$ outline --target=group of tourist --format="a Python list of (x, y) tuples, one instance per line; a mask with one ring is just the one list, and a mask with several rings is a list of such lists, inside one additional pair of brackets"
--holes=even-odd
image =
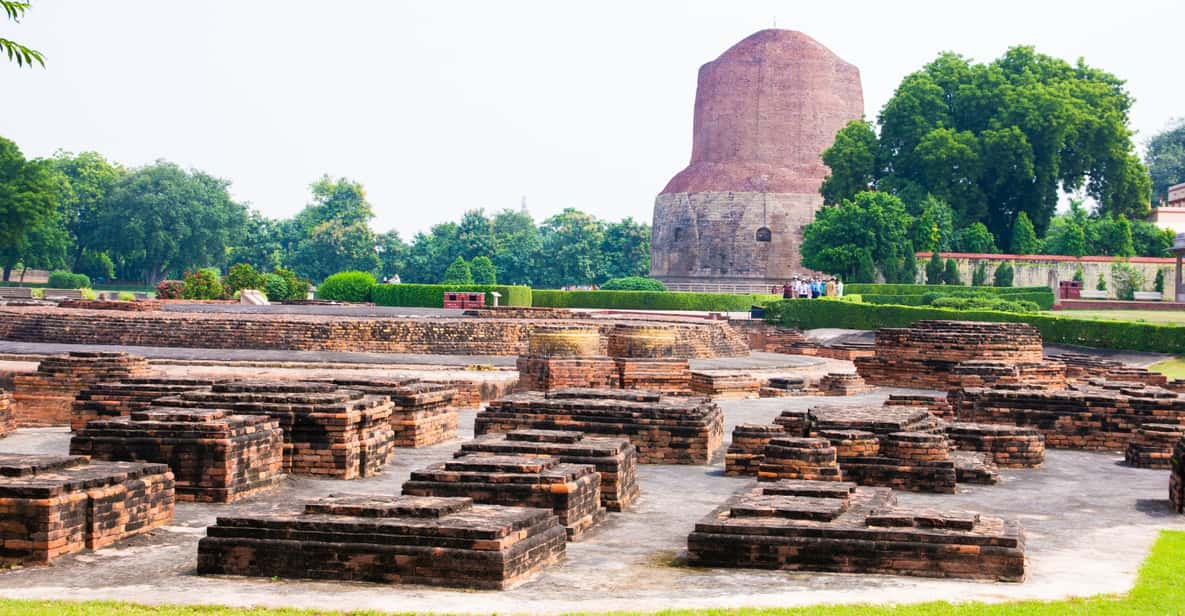
[(807, 278), (796, 277), (780, 287), (773, 287), (773, 294), (781, 293), (784, 299), (802, 298), (839, 297), (843, 295), (843, 282), (835, 277), (825, 278), (814, 276)]

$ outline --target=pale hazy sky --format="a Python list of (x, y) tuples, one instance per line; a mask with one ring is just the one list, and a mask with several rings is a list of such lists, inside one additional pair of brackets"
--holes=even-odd
[(0, 35), (22, 41), (46, 53), (47, 69), (21, 69), (0, 61), (0, 134), (17, 142), (28, 156), (49, 156), (55, 149), (92, 150), (133, 166), (164, 158), (232, 180), (233, 195), (273, 217), (291, 216), (308, 201), (308, 184), (325, 172), (362, 181), (377, 211), (376, 229), (396, 228), (406, 237), (472, 208), (517, 208), (524, 194), (537, 221), (570, 205), (612, 220), (630, 216), (649, 222), (653, 197), (689, 159), (696, 69), (750, 33), (775, 24), (811, 35), (861, 70), (867, 115), (873, 118), (903, 76), (949, 49), (982, 61), (997, 57), (1013, 44), (1034, 44), (1039, 51), (1074, 61), (1078, 56), (1125, 79), (1137, 100), (1131, 118), (1140, 142), (1185, 112), (1179, 29), (1185, 22), (1185, 1), (1153, 2), (949, 2), (730, 1), (704, 2), (400, 2), (216, 0), (36, 0), (22, 24), (0, 23)]

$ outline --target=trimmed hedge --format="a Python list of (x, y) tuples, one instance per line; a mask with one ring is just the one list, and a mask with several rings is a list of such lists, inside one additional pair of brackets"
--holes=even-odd
[(1081, 345), (1094, 347), (1180, 354), (1185, 348), (1185, 325), (1086, 319), (1056, 316), (1050, 313), (1015, 313), (984, 310), (959, 310), (929, 307), (919, 307), (867, 304), (820, 299), (816, 300), (784, 300), (767, 305), (766, 320), (803, 329), (827, 328), (876, 329), (887, 327), (906, 327), (919, 320), (936, 319), (1029, 323), (1038, 328), (1045, 342)]
[(1003, 294), (997, 293), (975, 294), (974, 290), (988, 288), (986, 287), (976, 287), (971, 290), (949, 293), (944, 291), (942, 285), (928, 288), (941, 290), (929, 291), (924, 294), (886, 294), (866, 293), (861, 295), (866, 303), (875, 304), (885, 304), (911, 306), (921, 306), (928, 305), (927, 300), (933, 300), (932, 296), (949, 297), (970, 297), (987, 295), (1010, 301), (1027, 301), (1035, 303), (1041, 310), (1051, 310), (1054, 302), (1053, 293), (1048, 291), (1028, 291)]
[(67, 289), (82, 289), (91, 287), (91, 281), (89, 277), (84, 274), (77, 274), (66, 271), (58, 270), (50, 273), (48, 277), (48, 288)]
[[(370, 272), (352, 271), (334, 273), (328, 277), (316, 288), (316, 297), (320, 299), (351, 302), (370, 302), (372, 289), (376, 286), (375, 277)], [(287, 284), (284, 288), (287, 292)]]
[(923, 299), (926, 294), (936, 294), (944, 296), (975, 296), (992, 295), (1013, 301), (1030, 301), (1035, 303), (1043, 310), (1051, 310), (1055, 300), (1053, 291), (1047, 287), (972, 287), (957, 285), (925, 285), (852, 283), (845, 286), (845, 293), (862, 294), (867, 303), (914, 306), (927, 305)]
[(779, 295), (681, 292), (623, 291), (581, 291), (533, 290), (533, 305), (539, 307), (656, 310), (713, 311), (747, 311), (754, 305), (758, 305), (781, 299)]
[(600, 286), (600, 290), (620, 290), (643, 291), (667, 291), (666, 285), (659, 280), (646, 277), (623, 277), (610, 279)]
[(527, 307), (532, 305), (533, 295), (532, 288), (525, 286), (499, 285), (445, 285), (403, 283), (399, 284), (377, 284), (371, 290), (371, 301), (377, 305), (411, 307), (432, 307), (439, 308), (443, 306), (443, 293), (448, 292), (487, 292), (486, 305), (492, 305), (493, 298), (487, 293), (494, 292), (501, 292), (500, 305)]

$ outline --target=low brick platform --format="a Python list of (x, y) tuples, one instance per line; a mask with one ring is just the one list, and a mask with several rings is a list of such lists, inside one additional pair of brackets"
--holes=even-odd
[(839, 481), (841, 477), (835, 449), (827, 439), (803, 437), (778, 437), (770, 439), (763, 450), (763, 459), (758, 468), (757, 478), (761, 481), (774, 481), (784, 479)]
[(1130, 366), (1122, 362), (1087, 354), (1067, 352), (1047, 355), (1047, 359), (1059, 362), (1066, 366), (1066, 377), (1071, 380), (1087, 380), (1096, 378), (1107, 380), (1133, 382), (1139, 382), (1149, 385), (1165, 387), (1169, 380), (1165, 375), (1142, 368)]
[[(450, 317), (435, 318), (197, 312), (129, 312), (9, 306), (0, 308), (0, 340), (109, 345), (231, 349), (260, 349), (465, 355), (521, 355), (527, 351), (529, 335), (539, 327), (589, 325), (589, 319), (576, 319), (566, 322), (553, 319)], [(750, 353), (745, 340), (724, 321), (686, 320), (663, 322), (675, 331), (678, 358), (740, 357)], [(617, 324), (631, 320), (598, 319), (591, 326), (606, 336)]]
[(404, 495), (428, 497), (467, 497), (478, 503), (519, 507), (551, 508), (564, 528), (569, 540), (579, 539), (584, 533), (606, 518), (606, 510), (601, 505), (600, 477), (593, 466), (562, 463), (558, 459), (542, 457), (495, 455), (467, 455), (413, 472), (402, 488)]
[(198, 574), (224, 574), (263, 577), (301, 578), (429, 585), (479, 589), (508, 589), (524, 582), (565, 555), (565, 531), (551, 511), (545, 509), (476, 505), (469, 498), (439, 498), (342, 495), (308, 503), (303, 514), (277, 513), (236, 517), (220, 517), (198, 544)]
[(692, 371), (690, 379), (691, 391), (699, 395), (720, 399), (747, 399), (759, 397), (762, 384), (760, 380), (747, 374), (740, 374), (730, 371)]
[(492, 454), (497, 455), (534, 456), (553, 458), (564, 463), (582, 465), (592, 465), (600, 475), (601, 504), (610, 511), (620, 512), (629, 507), (638, 496), (639, 490), (636, 480), (637, 448), (625, 438), (598, 437), (585, 436), (582, 432), (550, 430), (516, 430), (503, 434), (487, 434), (462, 444), (460, 451), (456, 452), (455, 457)]
[(132, 377), (113, 382), (104, 382), (92, 384), (79, 392), (72, 403), (70, 425), (73, 432), (78, 432), (90, 421), (98, 419), (111, 419), (117, 417), (128, 416), (134, 411), (147, 409), (155, 399), (210, 386), (224, 379), (157, 376), (148, 377)]
[(1093, 379), (1089, 382), (1073, 384), (1069, 389), (1053, 391), (1021, 387), (967, 388), (952, 394), (958, 420), (966, 422), (1013, 425), (1036, 428), (1042, 432), (1047, 447), (1092, 450), (1123, 451), (1135, 436), (1138, 429), (1145, 424), (1173, 424), (1185, 426), (1185, 397), (1166, 389), (1135, 383), (1112, 382)]
[(1174, 446), (1185, 436), (1185, 426), (1173, 424), (1145, 424), (1136, 430), (1134, 437), (1129, 441), (1125, 451), (1125, 464), (1139, 468), (1162, 469), (1170, 469)]
[(221, 382), (209, 388), (190, 391), (157, 400), (156, 406), (195, 409), (226, 409), (235, 414), (264, 415), (277, 420), (284, 434), (283, 470), (288, 473), (342, 479), (352, 479), (379, 474), (391, 459), (393, 434), (389, 422), (391, 403), (386, 397), (367, 395), (360, 391), (341, 388), (326, 382), (272, 381)]
[(848, 482), (782, 481), (749, 486), (699, 521), (688, 538), (688, 564), (701, 567), (729, 567), (977, 579), (1017, 582), (1025, 579), (1024, 534), (1019, 524), (966, 511), (947, 512), (899, 507), (889, 489), (860, 487)]
[(925, 410), (941, 420), (950, 421), (955, 419), (954, 410), (946, 395), (902, 394), (891, 394), (883, 405), (888, 406), (899, 406), (919, 408)]
[(609, 357), (552, 357), (530, 355), (517, 357), (516, 366), (519, 373), (519, 380), (517, 388), (521, 391), (547, 391), (572, 387), (617, 388), (619, 384), (619, 376), (616, 363)]
[(87, 457), (77, 456), (0, 454), (0, 563), (7, 565), (46, 564), (63, 555), (88, 549), (99, 549), (131, 536), (165, 525), (172, 520), (174, 507), (173, 477), (166, 465), (122, 462), (88, 462)]
[(759, 390), (759, 397), (765, 398), (804, 395), (808, 394), (808, 383), (804, 377), (771, 377), (762, 384)]
[(671, 358), (659, 359), (625, 358), (614, 357), (613, 361), (617, 372), (619, 386), (624, 389), (654, 391), (673, 394), (686, 394), (692, 391), (692, 374), (687, 360)]
[(1045, 439), (1039, 429), (996, 424), (984, 424), (956, 422), (946, 425), (946, 435), (958, 449), (985, 453), (996, 466), (1007, 468), (1035, 468), (1043, 464), (1045, 456)]
[(871, 389), (858, 374), (848, 373), (829, 373), (820, 378), (816, 387), (823, 396), (849, 396), (867, 392)]
[(128, 417), (92, 421), (71, 439), (70, 450), (71, 455), (86, 455), (98, 460), (167, 463), (173, 474), (177, 501), (231, 502), (277, 486), (282, 477), (283, 434), (277, 421), (261, 415), (232, 415), (223, 410), (180, 409), (136, 410)]
[(393, 431), (393, 446), (415, 448), (428, 446), (457, 438), (458, 418), (453, 402), (458, 390), (448, 384), (424, 382), (417, 379), (392, 380), (388, 379), (377, 379), (341, 378), (330, 381), (339, 387), (361, 391), (370, 395), (387, 396), (393, 402), (389, 422)]
[(57, 301), (58, 307), (63, 308), (97, 310), (110, 310), (130, 312), (149, 312), (162, 310), (163, 301), (143, 299), (133, 301), (111, 300), (94, 300), (65, 298)]
[[(1037, 329), (1029, 324), (931, 320), (917, 321), (910, 328), (886, 328), (876, 331), (875, 356), (857, 357), (854, 361), (858, 372), (869, 384), (943, 390), (974, 384), (961, 379), (982, 381), (986, 378), (1006, 378), (1024, 382), (1031, 380), (1044, 382), (1049, 378), (1045, 368), (1038, 368), (1043, 362), (1041, 337)], [(979, 362), (978, 366), (966, 368), (957, 376), (954, 368), (965, 362)], [(1056, 376), (1057, 365), (1052, 368)]]
[[(866, 486), (877, 486), (917, 492), (954, 493), (959, 476), (956, 465), (949, 452), (950, 446), (943, 435), (938, 433), (897, 432), (879, 437), (879, 449), (878, 454), (846, 457), (839, 461), (844, 479)], [(985, 467), (983, 476), (990, 477)]]
[[(847, 406), (819, 405), (809, 409), (807, 416), (809, 420), (808, 432), (812, 434), (827, 430), (862, 430), (881, 436), (897, 432), (937, 432), (940, 428), (940, 423), (937, 418), (925, 410), (917, 407), (897, 406)], [(796, 417), (798, 413), (790, 413), (791, 417)]]
[(0, 388), (0, 437), (6, 436), (17, 428), (14, 413), (15, 403), (11, 394)]
[(77, 394), (91, 384), (145, 376), (153, 374), (145, 358), (124, 353), (102, 352), (72, 352), (65, 355), (55, 355), (41, 361), (36, 372), (28, 374), (20, 374), (13, 377), (17, 424), (21, 427), (41, 427), (70, 425), (72, 405)]
[(731, 441), (725, 456), (725, 476), (757, 476), (760, 465), (764, 458), (764, 449), (771, 439), (787, 435), (782, 425), (749, 424), (741, 424), (734, 428)]
[(545, 393), (533, 392), (515, 394), (490, 403), (475, 419), (475, 431), (477, 435), (523, 429), (568, 430), (583, 432), (590, 435), (626, 437), (639, 449), (639, 463), (670, 464), (707, 464), (723, 444), (723, 412), (716, 404), (705, 398), (665, 396), (654, 392), (622, 390), (567, 389)]

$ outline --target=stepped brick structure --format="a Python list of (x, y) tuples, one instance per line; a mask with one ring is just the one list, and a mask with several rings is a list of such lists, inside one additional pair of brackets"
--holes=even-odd
[(975, 579), (1020, 582), (1025, 578), (1024, 535), (1018, 522), (983, 516), (973, 511), (942, 512), (898, 506), (890, 489), (858, 487), (853, 483), (787, 480), (748, 486), (698, 522), (688, 538), (688, 563), (694, 566), (750, 568)]
[(1066, 379), (1079, 380), (1102, 379), (1112, 381), (1139, 382), (1148, 385), (1164, 387), (1170, 382), (1165, 375), (1143, 368), (1130, 366), (1122, 362), (1079, 353), (1060, 353), (1047, 355), (1047, 359), (1061, 363), (1066, 366)]
[(1185, 426), (1174, 424), (1145, 424), (1136, 430), (1136, 434), (1128, 443), (1125, 453), (1125, 461), (1128, 465), (1140, 468), (1165, 469), (1170, 469), (1174, 446), (1185, 436)]
[(990, 388), (967, 388), (951, 395), (957, 406), (956, 413), (960, 421), (1012, 425), (1036, 428), (1044, 435), (1046, 446), (1057, 448), (1123, 451), (1136, 436), (1137, 430), (1146, 424), (1171, 424), (1185, 426), (1185, 398), (1175, 392), (1138, 383), (1113, 382), (1094, 379), (1088, 382), (1075, 384), (1064, 390), (1037, 389), (1020, 386), (1005, 386)]
[(808, 383), (804, 377), (771, 377), (759, 388), (759, 397), (765, 398), (774, 397), (783, 397), (807, 394)]
[(226, 409), (234, 414), (261, 415), (277, 420), (284, 434), (283, 469), (287, 473), (342, 479), (366, 477), (379, 473), (392, 457), (392, 432), (389, 422), (391, 403), (386, 397), (367, 395), (360, 391), (341, 388), (326, 382), (268, 381), (220, 382), (209, 388), (190, 391), (157, 400), (156, 406), (195, 409)]
[(851, 120), (859, 119), (864, 113), (859, 71), (808, 36), (796, 31), (769, 29), (752, 34), (700, 68), (695, 105), (691, 164), (671, 179), (655, 200), (652, 237), (651, 274), (676, 289), (689, 285), (719, 285), (768, 292), (769, 285), (782, 283), (803, 271), (798, 253), (803, 229), (823, 202), (817, 190), (828, 173), (820, 155), (832, 144), (836, 133)]
[(1065, 387), (1064, 365), (1056, 363), (1043, 363), (1041, 337), (1036, 327), (1022, 323), (997, 323), (931, 320), (915, 322), (910, 328), (886, 328), (876, 331), (875, 356), (855, 358), (856, 370), (869, 384), (945, 390), (988, 384), (1031, 384), (1054, 388)]
[[(78, 344), (229, 349), (252, 349), (516, 356), (528, 351), (528, 338), (537, 328), (590, 325), (589, 319), (558, 320), (552, 319), (451, 317), (435, 318), (411, 317), (357, 317), (322, 314), (262, 314), (164, 311), (160, 312), (133, 312), (8, 306), (0, 307), (0, 340)], [(745, 339), (725, 321), (687, 320), (665, 323), (675, 330), (678, 357), (698, 358), (746, 356), (750, 351)], [(598, 318), (591, 326), (606, 336), (619, 321)]]
[(0, 437), (6, 436), (16, 429), (16, 423), (14, 415), (14, 409), (15, 405), (12, 395), (6, 391), (0, 388)]
[(365, 495), (342, 495), (307, 503), (303, 514), (271, 513), (237, 517), (220, 517), (198, 544), (198, 573), (291, 578), (303, 578), (429, 585), (492, 590), (507, 589), (520, 584), (565, 556), (565, 531), (551, 511), (545, 509), (476, 505), (468, 498), (393, 497)]
[(387, 396), (393, 402), (389, 422), (393, 431), (393, 446), (398, 447), (424, 447), (457, 438), (458, 420), (453, 401), (458, 389), (447, 384), (423, 382), (417, 379), (406, 379), (400, 380), (344, 378), (331, 380), (336, 386), (363, 392), (370, 395)]
[(885, 406), (898, 406), (913, 407), (923, 409), (940, 419), (946, 421), (953, 421), (955, 417), (953, 408), (947, 396), (941, 395), (891, 394), (885, 402)]
[(816, 386), (821, 394), (827, 396), (849, 396), (867, 392), (871, 389), (858, 374), (846, 373), (829, 373), (820, 378)]
[(70, 442), (70, 453), (103, 460), (166, 463), (174, 474), (176, 500), (207, 502), (231, 502), (277, 486), (282, 477), (283, 434), (277, 421), (260, 415), (232, 415), (223, 410), (150, 409), (134, 411), (130, 416), (89, 422)]
[(957, 422), (946, 424), (946, 435), (958, 449), (966, 451), (976, 451), (988, 454), (995, 465), (1006, 468), (1037, 468), (1044, 462), (1045, 440), (1041, 432), (1033, 428), (994, 424), (981, 424)]
[(836, 455), (836, 450), (827, 439), (803, 437), (779, 437), (769, 440), (763, 451), (763, 459), (758, 468), (757, 476), (760, 481), (774, 481), (784, 479), (839, 481), (841, 477)]
[(708, 370), (692, 372), (690, 380), (691, 391), (698, 395), (707, 396), (718, 399), (747, 399), (759, 397), (762, 385), (761, 381), (747, 374), (739, 374), (732, 371), (719, 371)]
[(411, 473), (410, 479), (403, 484), (403, 495), (427, 497), (467, 497), (478, 503), (522, 507), (550, 508), (564, 527), (569, 540), (578, 539), (588, 530), (605, 519), (607, 511), (601, 505), (600, 477), (593, 466), (562, 463), (554, 458), (494, 455), (470, 455), (439, 463)]
[(616, 364), (604, 354), (599, 330), (594, 326), (568, 327), (539, 328), (530, 335), (528, 353), (517, 358), (516, 365), (520, 375), (518, 388), (523, 391), (547, 391), (572, 387), (612, 388), (619, 387), (620, 379)]
[(636, 389), (669, 393), (686, 393), (691, 391), (691, 372), (686, 358), (678, 358), (675, 331), (668, 326), (619, 324), (610, 332), (607, 341), (608, 353), (614, 360), (618, 374), (618, 383), (624, 389)]
[(91, 384), (152, 375), (146, 358), (122, 353), (88, 351), (52, 356), (41, 361), (35, 373), (17, 375), (13, 377), (17, 424), (23, 427), (38, 427), (70, 425), (72, 405), (77, 394)]
[(786, 432), (781, 425), (747, 424), (741, 424), (734, 428), (731, 442), (725, 456), (725, 475), (732, 476), (757, 476), (759, 467), (764, 459), (765, 448), (771, 439), (785, 436)]
[(601, 504), (610, 511), (621, 512), (632, 504), (640, 492), (636, 480), (637, 448), (625, 438), (596, 437), (586, 436), (580, 432), (552, 430), (515, 430), (504, 434), (487, 434), (462, 444), (460, 451), (456, 452), (455, 457), (474, 455), (500, 455), (531, 456), (553, 458), (563, 463), (593, 466), (600, 476)]
[(74, 433), (82, 430), (89, 421), (128, 416), (134, 411), (147, 409), (155, 399), (174, 395), (182, 392), (211, 386), (222, 379), (160, 376), (126, 378), (119, 381), (95, 383), (80, 391), (72, 402), (70, 425)]
[[(828, 430), (861, 430), (873, 433), (879, 436), (899, 432), (935, 432), (941, 428), (937, 418), (921, 408), (889, 406), (884, 407), (870, 406), (843, 406), (821, 405), (810, 408), (808, 413), (810, 434)], [(798, 414), (790, 411), (790, 416), (794, 417)]]
[(173, 477), (166, 465), (122, 462), (90, 462), (83, 456), (0, 454), (0, 563), (7, 565), (46, 564), (66, 554), (103, 548), (131, 536), (146, 532), (172, 521), (174, 506)]
[(708, 464), (723, 442), (723, 412), (716, 404), (705, 398), (664, 396), (655, 392), (618, 390), (564, 389), (544, 393), (532, 392), (516, 394), (490, 403), (475, 419), (475, 431), (477, 435), (521, 429), (553, 429), (579, 431), (590, 435), (626, 437), (638, 448), (640, 463), (669, 464)]

